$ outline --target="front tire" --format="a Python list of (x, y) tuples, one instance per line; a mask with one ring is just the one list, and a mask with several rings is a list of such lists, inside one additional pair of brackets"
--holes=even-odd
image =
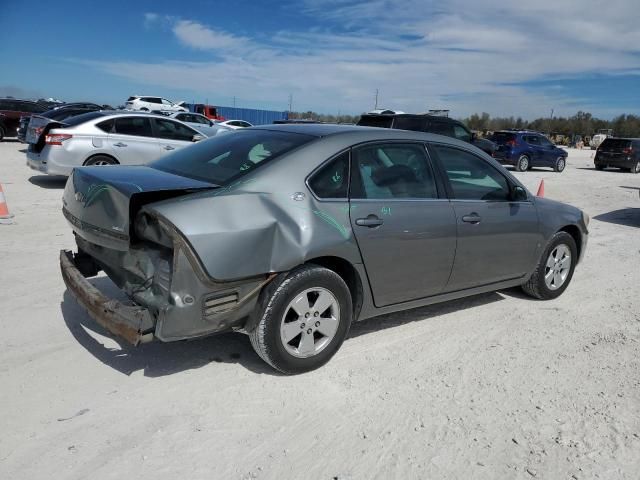
[(559, 173), (563, 171), (565, 169), (566, 165), (566, 159), (563, 157), (558, 157), (555, 163), (554, 167), (554, 171)]
[(596, 164), (595, 167), (595, 169), (600, 171), (604, 170), (605, 166), (601, 164)]
[(572, 236), (562, 231), (555, 234), (551, 239), (528, 282), (522, 285), (524, 292), (533, 297), (544, 300), (554, 299), (561, 295), (567, 288), (572, 278), (578, 257), (576, 243)]
[(530, 160), (528, 156), (526, 155), (521, 155), (518, 159), (518, 160), (515, 167), (517, 171), (522, 172), (524, 172), (528, 170), (530, 166)]
[(638, 161), (634, 166), (629, 169), (630, 174), (631, 173), (638, 174), (640, 173), (640, 161)]
[(280, 281), (275, 280), (262, 292), (257, 308), (258, 322), (255, 328), (249, 332), (252, 346), (261, 358), (274, 368), (285, 374), (298, 374), (316, 369), (328, 362), (341, 346), (349, 330), (352, 318), (352, 300), (348, 287), (340, 276), (331, 270), (311, 264), (296, 268)]

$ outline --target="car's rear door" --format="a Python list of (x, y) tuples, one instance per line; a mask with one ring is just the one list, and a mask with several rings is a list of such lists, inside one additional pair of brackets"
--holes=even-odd
[(450, 275), (454, 257), (456, 240), (456, 221), (454, 212), (449, 200), (445, 198), (443, 184), (438, 180), (423, 143), (401, 142), (364, 144), (352, 150), (352, 159), (350, 195), (350, 221), (362, 255), (376, 306), (380, 307), (435, 295), (443, 290)]
[(433, 143), (430, 148), (444, 175), (457, 223), (457, 249), (452, 273), (446, 291), (455, 291), (521, 277), (531, 271), (536, 260), (538, 244), (541, 240), (536, 209), (531, 200), (513, 201), (511, 182), (505, 174), (486, 160), (467, 150), (449, 145)]
[(158, 140), (160, 156), (192, 144), (195, 135), (200, 135), (199, 132), (184, 124), (170, 119), (154, 118), (152, 119), (153, 125), (154, 135)]
[(123, 116), (115, 118), (114, 125), (108, 136), (107, 141), (110, 149), (117, 160), (122, 164), (136, 165), (148, 163), (160, 157), (158, 143), (157, 139), (153, 137), (150, 120), (148, 116), (124, 115)]
[(539, 166), (544, 163), (545, 160), (544, 153), (540, 144), (538, 137), (534, 135), (524, 135), (523, 139), (527, 147), (525, 153), (529, 157), (530, 161), (530, 166)]

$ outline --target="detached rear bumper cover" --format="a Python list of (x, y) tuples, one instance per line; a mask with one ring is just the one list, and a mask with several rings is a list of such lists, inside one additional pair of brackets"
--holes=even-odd
[(150, 336), (144, 334), (153, 329), (154, 322), (149, 310), (139, 306), (127, 306), (116, 300), (107, 297), (97, 289), (83, 276), (74, 263), (73, 256), (70, 251), (60, 250), (60, 266), (62, 275), (69, 291), (88, 312), (94, 320), (113, 334), (123, 338), (133, 345), (137, 345)]

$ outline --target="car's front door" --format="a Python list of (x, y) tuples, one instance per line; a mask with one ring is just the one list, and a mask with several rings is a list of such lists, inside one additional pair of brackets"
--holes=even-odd
[(430, 147), (438, 161), (448, 182), (448, 190), (457, 220), (457, 247), (453, 269), (446, 291), (455, 291), (521, 277), (530, 272), (535, 263), (540, 239), (537, 211), (530, 199), (513, 201), (513, 186), (508, 178), (499, 169), (480, 157), (468, 151), (450, 146), (434, 143)]
[(380, 307), (435, 295), (443, 290), (451, 272), (455, 251), (456, 224), (455, 215), (450, 202), (445, 198), (442, 184), (438, 188), (435, 173), (423, 143), (396, 143), (390, 142), (363, 145), (353, 149), (350, 197), (350, 221), (362, 255), (376, 306)]
[(153, 161), (159, 157), (158, 150), (157, 139), (153, 138), (150, 121), (148, 117), (129, 115), (115, 118), (114, 126), (108, 136), (108, 144), (114, 156), (120, 164), (128, 165), (135, 165), (144, 164)]
[(527, 146), (527, 150), (526, 153), (529, 158), (530, 162), (530, 166), (538, 166), (544, 162), (544, 157), (538, 137), (534, 135), (524, 135), (523, 138)]
[(197, 131), (181, 123), (169, 119), (153, 118), (154, 136), (157, 136), (160, 155), (163, 155), (192, 144), (194, 136), (200, 135)]
[(554, 144), (544, 136), (539, 136), (538, 140), (540, 144), (541, 156), (544, 162), (547, 166), (551, 166), (555, 165), (555, 161), (559, 155)]

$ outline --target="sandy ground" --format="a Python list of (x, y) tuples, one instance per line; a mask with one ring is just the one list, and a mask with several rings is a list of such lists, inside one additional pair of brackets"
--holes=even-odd
[[(265, 365), (252, 350), (247, 336), (232, 334), (176, 344), (149, 344), (136, 349), (120, 345), (104, 334), (66, 292), (57, 265), (59, 249), (73, 247), (72, 235), (60, 212), (62, 181), (37, 175), (25, 166), (21, 143), (0, 143), (0, 179), (16, 224), (0, 228), (0, 479), (121, 479), (125, 478), (184, 479), (391, 479), (520, 479), (640, 478), (640, 174), (594, 171), (588, 151), (571, 150), (565, 173), (537, 170), (518, 175), (533, 191), (544, 177), (547, 197), (572, 203), (592, 215), (588, 252), (565, 295), (554, 301), (540, 302), (526, 298), (514, 289), (373, 319), (355, 325), (350, 336), (333, 360), (320, 370), (299, 377), (281, 377)], [(114, 289), (105, 278), (95, 282), (109, 291)]]

